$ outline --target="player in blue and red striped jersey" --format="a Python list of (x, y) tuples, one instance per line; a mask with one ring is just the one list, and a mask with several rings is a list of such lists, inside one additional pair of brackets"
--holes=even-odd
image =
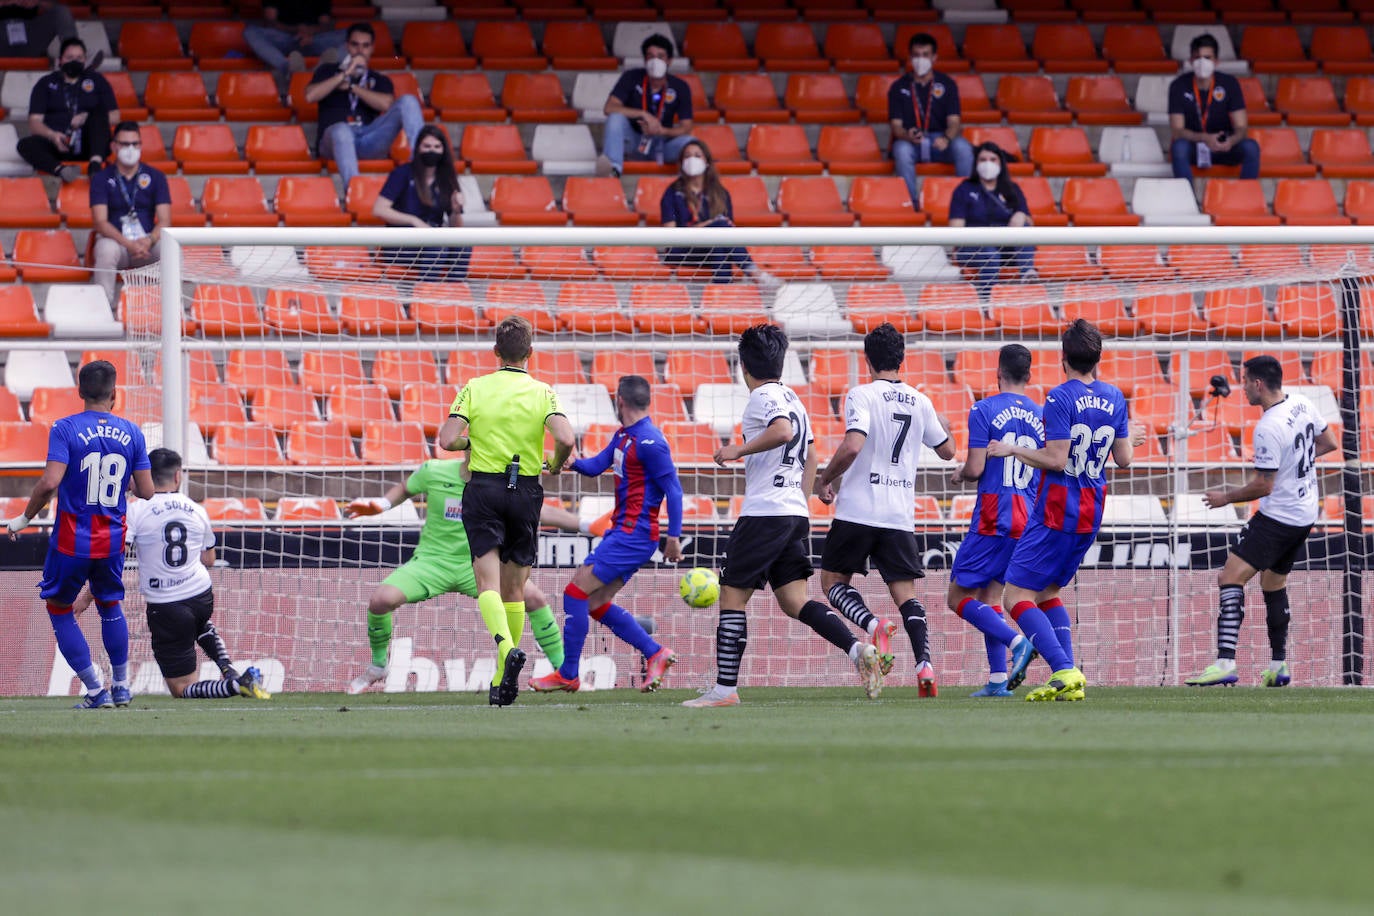
[[(79, 708), (93, 709), (128, 705), (131, 699), (128, 672), (128, 630), (122, 607), (126, 498), (132, 480), (134, 494), (141, 498), (151, 498), (155, 492), (144, 437), (138, 425), (112, 414), (116, 393), (116, 368), (102, 359), (81, 367), (78, 378), (79, 393), (85, 404), (84, 412), (57, 420), (50, 433), (46, 467), (32, 492), (24, 513), (6, 523), (12, 540), (57, 492), (57, 509), (40, 586), (60, 652), (88, 690)], [(112, 688), (104, 689), (101, 670), (92, 661), (89, 646), (76, 621), (72, 606), (88, 581), (101, 619), (102, 640), (112, 667)]]
[(586, 559), (564, 591), (564, 662), (550, 674), (530, 680), (532, 689), (541, 692), (578, 691), (580, 656), (587, 636), (590, 617), (610, 628), (615, 635), (641, 652), (648, 662), (643, 692), (655, 691), (676, 659), (673, 653), (653, 640), (626, 609), (612, 602), (614, 597), (635, 572), (658, 551), (660, 534), (658, 517), (661, 504), (667, 500), (668, 529), (662, 552), (666, 561), (675, 563), (682, 558), (680, 540), (682, 516), (682, 491), (668, 443), (649, 415), (651, 387), (642, 376), (623, 376), (618, 383), (615, 408), (621, 426), (598, 455), (573, 461), (570, 468), (583, 476), (596, 477), (613, 467), (616, 480), (615, 504), (609, 531)]
[(1077, 318), (1061, 336), (1065, 381), (1048, 393), (1044, 407), (1045, 447), (1036, 449), (1000, 441), (989, 442), (987, 452), (990, 457), (1012, 457), (1043, 472), (1039, 492), (1026, 528), (1014, 549), (1007, 569), (1004, 605), (1052, 670), (1050, 681), (1026, 696), (1031, 701), (1084, 699), (1085, 678), (1073, 661), (1070, 618), (1059, 597), (1060, 590), (1071, 582), (1100, 528), (1105, 496), (1105, 469), (1109, 454), (1123, 469), (1132, 462), (1134, 447), (1144, 443), (1144, 425), (1130, 423), (1126, 401), (1120, 389), (1094, 377), (1102, 352), (1101, 334), (1092, 323)]
[[(999, 441), (1031, 448), (1043, 447), (1045, 434), (1041, 407), (1024, 394), (1033, 362), (1030, 350), (1019, 344), (1007, 344), (999, 352), (997, 378), (999, 393), (975, 403), (968, 418), (969, 440), (967, 458), (953, 471), (953, 482), (978, 481), (977, 500), (967, 536), (960, 545), (951, 570), (947, 600), (952, 611), (983, 633), (990, 671), (988, 684), (971, 697), (1011, 697), (1036, 653), (1030, 641), (1010, 628), (997, 605), (1011, 553), (1025, 526), (1039, 486), (1038, 470), (1013, 458), (988, 457), (988, 443)], [(1008, 672), (1008, 649), (1013, 661)]]

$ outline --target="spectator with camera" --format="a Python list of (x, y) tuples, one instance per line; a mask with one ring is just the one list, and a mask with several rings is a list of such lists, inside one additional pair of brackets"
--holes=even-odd
[(693, 110), (690, 88), (683, 80), (667, 74), (675, 51), (673, 41), (658, 33), (646, 37), (641, 47), (646, 66), (627, 70), (612, 89), (604, 108), (607, 119), (604, 127), (602, 155), (597, 159), (597, 175), (620, 177), (627, 157), (635, 161), (676, 162), (691, 137)]
[(104, 77), (87, 67), (86, 47), (80, 38), (66, 38), (60, 45), (57, 69), (37, 82), (31, 90), (28, 122), (31, 133), (16, 144), (19, 155), (37, 171), (58, 176), (65, 184), (80, 177), (80, 169), (67, 163), (87, 162), (90, 175), (100, 169), (109, 151), (112, 125), (118, 122), (119, 112), (112, 88)]

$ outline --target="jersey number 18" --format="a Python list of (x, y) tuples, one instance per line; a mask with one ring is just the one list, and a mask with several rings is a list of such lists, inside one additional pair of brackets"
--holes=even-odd
[(126, 467), (126, 459), (120, 454), (91, 452), (81, 461), (80, 469), (87, 475), (87, 504), (113, 508), (118, 506)]

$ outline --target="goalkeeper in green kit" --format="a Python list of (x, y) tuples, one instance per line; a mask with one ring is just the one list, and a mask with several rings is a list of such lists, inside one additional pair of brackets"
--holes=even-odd
[[(381, 499), (357, 499), (348, 506), (347, 515), (352, 518), (376, 515), (413, 496), (425, 496), (426, 517), (419, 542), (411, 559), (392, 572), (373, 592), (369, 601), (367, 630), (373, 662), (347, 685), (348, 694), (357, 694), (386, 679), (388, 650), (392, 639), (394, 611), (401, 606), (455, 592), (474, 599), (478, 594), (468, 539), (462, 520), (462, 498), (466, 483), (466, 461), (430, 459), (409, 475), (404, 484), (394, 484)], [(555, 669), (562, 665), (564, 653), (561, 632), (545, 594), (531, 580), (526, 583), (524, 597), (531, 630), (539, 646)], [(572, 531), (580, 530), (577, 516), (570, 511), (545, 506), (541, 512), (540, 523)]]

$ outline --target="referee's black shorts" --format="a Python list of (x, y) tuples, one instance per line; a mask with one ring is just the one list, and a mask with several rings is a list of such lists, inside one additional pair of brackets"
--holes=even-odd
[(194, 674), (197, 668), (196, 640), (212, 616), (214, 603), (212, 589), (208, 589), (198, 595), (183, 600), (163, 603), (149, 603), (146, 608), (146, 616), (153, 655), (164, 678), (171, 679)]
[(514, 489), (509, 488), (507, 474), (473, 472), (464, 492), (462, 501), (463, 521), (473, 558), (481, 557), (493, 549), (498, 549), (501, 562), (533, 567), (537, 556), (539, 519), (543, 501), (543, 489), (538, 476), (519, 476)]

